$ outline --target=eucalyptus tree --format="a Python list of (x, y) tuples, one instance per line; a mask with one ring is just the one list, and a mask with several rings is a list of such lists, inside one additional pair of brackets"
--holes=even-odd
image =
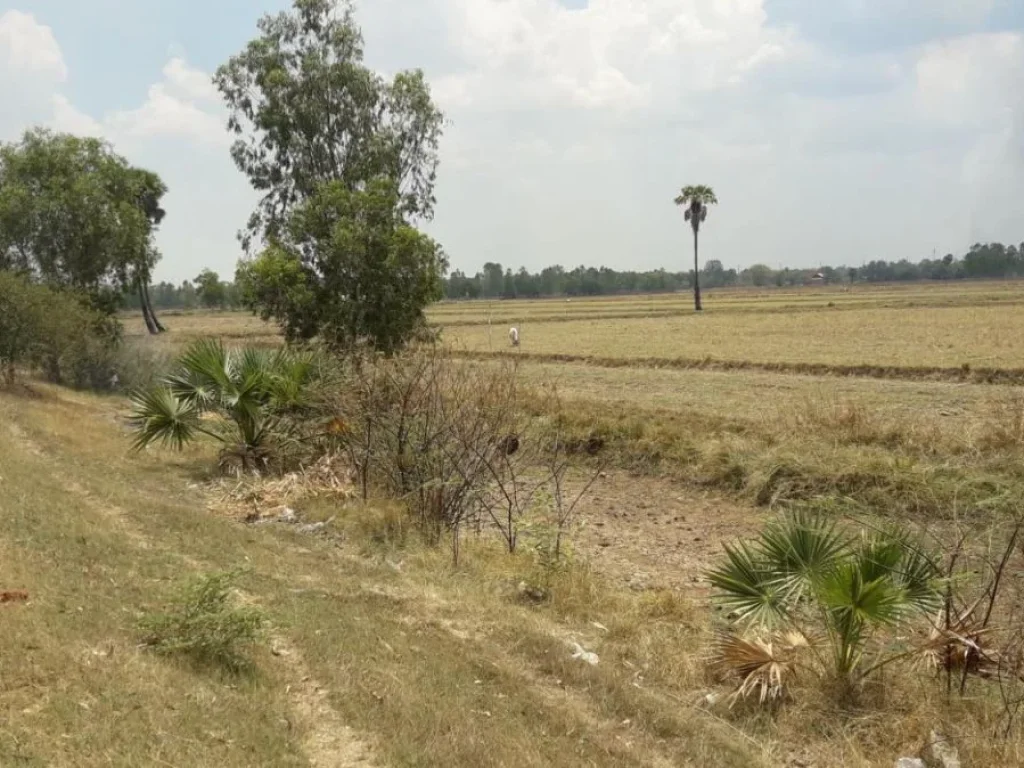
[(259, 36), (218, 70), (214, 81), (227, 103), (230, 129), (236, 136), (231, 156), (262, 197), (241, 238), (250, 260), (240, 263), (238, 278), (248, 308), (278, 321), (291, 339), (318, 336), (337, 347), (363, 340), (390, 351), (413, 333), (427, 303), (442, 297), (441, 279), (447, 266), (441, 247), (414, 228), (417, 221), (432, 218), (439, 142), (443, 119), (421, 71), (404, 71), (387, 80), (363, 64), (363, 38), (348, 0), (296, 0), (290, 10), (260, 19)]

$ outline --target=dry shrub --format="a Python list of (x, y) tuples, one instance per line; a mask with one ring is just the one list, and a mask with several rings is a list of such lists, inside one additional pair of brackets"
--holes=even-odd
[[(424, 528), (436, 541), (450, 532), (456, 558), (462, 526), (478, 521), (484, 489), (500, 485), (504, 492), (517, 493), (515, 479), (530, 452), (518, 403), (517, 375), (514, 363), (485, 366), (454, 360), (446, 350), (436, 345), (423, 345), (391, 358), (366, 357), (353, 361), (343, 386), (325, 403), (337, 443), (349, 458), (365, 501), (372, 493), (404, 501)], [(503, 484), (511, 477), (512, 485)]]
[(885, 419), (862, 404), (842, 400), (836, 397), (825, 396), (807, 399), (801, 406), (779, 416), (781, 431), (801, 435), (813, 434), (829, 438), (842, 445), (882, 446), (888, 448), (907, 447), (921, 442), (917, 435), (920, 425), (898, 424), (894, 421)]
[(209, 505), (213, 510), (238, 517), (260, 517), (263, 511), (296, 504), (301, 501), (326, 498), (335, 501), (346, 501), (352, 498), (356, 492), (347, 461), (336, 454), (325, 454), (309, 465), (281, 476), (263, 475), (247, 475), (239, 479), (222, 478), (216, 487), (217, 491)]
[(985, 451), (1012, 450), (1017, 451), (1024, 447), (1024, 396), (1018, 392), (1013, 392), (994, 401), (981, 419), (975, 443), (980, 450)]

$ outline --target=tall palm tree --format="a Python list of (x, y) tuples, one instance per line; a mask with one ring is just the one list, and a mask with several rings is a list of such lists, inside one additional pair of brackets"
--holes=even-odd
[(690, 222), (694, 237), (694, 289), (695, 311), (702, 311), (702, 305), (699, 281), (698, 238), (700, 226), (706, 219), (709, 205), (718, 203), (715, 193), (711, 187), (703, 185), (690, 185), (684, 187), (674, 201), (677, 206), (685, 206), (685, 220)]

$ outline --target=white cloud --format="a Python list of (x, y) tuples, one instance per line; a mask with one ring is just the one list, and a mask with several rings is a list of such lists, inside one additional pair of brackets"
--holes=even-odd
[(555, 0), (429, 0), (446, 23), (446, 43), (458, 53), (462, 67), (437, 79), (438, 100), (449, 106), (547, 108), (617, 108), (658, 107), (674, 104), (687, 92), (709, 91), (742, 81), (753, 70), (784, 58), (791, 42), (790, 30), (769, 28), (761, 0), (591, 0), (586, 8), (570, 10)]
[(938, 42), (926, 46), (916, 65), (917, 104), (930, 118), (971, 124), (986, 123), (1006, 117), (1024, 100), (1024, 33), (998, 33), (976, 34)]
[(114, 137), (123, 137), (131, 139), (150, 139), (160, 137), (182, 137), (204, 144), (216, 146), (227, 146), (230, 142), (225, 121), (218, 108), (212, 108), (198, 104), (190, 98), (176, 95), (174, 91), (178, 84), (171, 82), (160, 82), (150, 86), (146, 101), (138, 108), (113, 112), (104, 118), (105, 129)]
[(50, 108), (50, 99), (55, 90), (67, 77), (67, 68), (60, 48), (50, 28), (37, 21), (32, 15), (15, 10), (9, 10), (0, 15), (0, 140), (14, 138), (30, 123), (44, 120)]
[(104, 127), (99, 121), (80, 111), (62, 94), (55, 94), (52, 98), (52, 105), (53, 113), (50, 126), (57, 131), (92, 137), (100, 137), (104, 135)]
[(95, 136), (101, 135), (109, 139), (116, 145), (126, 142), (137, 144), (164, 138), (179, 138), (204, 146), (224, 148), (230, 144), (230, 136), (226, 129), (226, 116), (208, 74), (189, 67), (182, 58), (171, 58), (163, 70), (161, 80), (150, 86), (145, 101), (137, 107), (113, 111), (97, 119), (80, 111), (62, 94), (52, 95), (53, 110), (49, 125), (58, 130)]
[(926, 118), (951, 126), (967, 149), (957, 157), (961, 166), (961, 198), (969, 204), (970, 240), (982, 240), (1024, 236), (1020, 229), (1020, 201), (1024, 199), (1024, 34), (1005, 32), (972, 35), (929, 45), (920, 57), (916, 70), (916, 104)]
[(169, 89), (180, 97), (189, 101), (212, 104), (220, 104), (220, 95), (213, 83), (210, 74), (190, 67), (182, 56), (173, 56), (162, 71)]
[(55, 82), (63, 82), (67, 76), (67, 70), (61, 50), (50, 28), (38, 22), (33, 15), (16, 10), (9, 10), (0, 15), (0, 77), (15, 78), (27, 76)]

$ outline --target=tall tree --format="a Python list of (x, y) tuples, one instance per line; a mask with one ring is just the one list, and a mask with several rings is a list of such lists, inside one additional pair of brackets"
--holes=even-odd
[(702, 305), (699, 278), (700, 269), (699, 265), (698, 246), (700, 225), (706, 220), (708, 212), (708, 206), (719, 203), (711, 187), (703, 185), (684, 186), (674, 201), (676, 205), (685, 207), (684, 217), (691, 225), (694, 238), (694, 298), (696, 311), (702, 311)]
[[(214, 80), (229, 109), (229, 127), (237, 136), (231, 152), (237, 166), (263, 196), (241, 239), (250, 256), (256, 243), (268, 246), (261, 257), (239, 267), (240, 286), (250, 308), (279, 321), (289, 333), (305, 338), (318, 333), (330, 341), (347, 343), (358, 337), (389, 349), (395, 344), (394, 332), (410, 333), (409, 312), (402, 311), (398, 324), (385, 332), (378, 323), (359, 322), (377, 312), (374, 301), (407, 306), (419, 323), (425, 303), (439, 297), (446, 263), (439, 247), (412, 227), (413, 220), (431, 218), (442, 121), (421, 71), (401, 72), (388, 81), (363, 65), (363, 40), (349, 0), (295, 0), (292, 10), (260, 19), (259, 36), (218, 70)], [(354, 324), (345, 330), (338, 325), (344, 319)], [(267, 277), (287, 280), (261, 283)]]
[(153, 233), (165, 214), (159, 203), (167, 188), (155, 173), (132, 167), (105, 142), (37, 129), (27, 132), (19, 142), (0, 145), (0, 268), (15, 270), (54, 287), (72, 289), (89, 296), (94, 307), (113, 314), (126, 289), (138, 289), (148, 327), (155, 333), (158, 328), (146, 295), (150, 272), (159, 256), (153, 245)]
[(201, 305), (207, 308), (223, 307), (225, 302), (226, 290), (217, 273), (207, 268), (200, 273), (195, 280), (196, 292)]

